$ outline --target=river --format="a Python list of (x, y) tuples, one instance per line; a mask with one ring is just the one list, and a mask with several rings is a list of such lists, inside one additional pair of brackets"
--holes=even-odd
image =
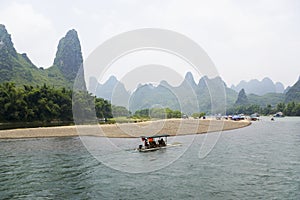
[[(129, 150), (131, 162), (145, 169), (155, 163), (162, 163), (161, 167), (148, 172), (134, 173), (128, 172), (128, 166), (122, 170), (122, 163), (130, 158), (122, 157), (106, 156), (107, 160), (96, 159), (85, 147), (80, 137), (66, 138), (50, 138), (28, 139), (0, 140), (0, 199), (149, 199), (300, 199), (300, 117), (286, 117), (272, 122), (269, 117), (254, 123), (250, 126), (240, 129), (223, 132), (214, 148), (205, 158), (199, 158), (199, 146), (206, 135), (188, 136), (181, 136), (176, 138), (183, 141), (190, 137), (194, 137), (191, 145), (185, 145), (184, 141), (182, 146), (150, 153), (139, 153)], [(139, 139), (116, 139), (112, 142), (132, 148), (139, 144)], [(175, 158), (167, 165), (162, 164), (167, 157)], [(181, 148), (187, 148), (180, 156), (177, 155)]]

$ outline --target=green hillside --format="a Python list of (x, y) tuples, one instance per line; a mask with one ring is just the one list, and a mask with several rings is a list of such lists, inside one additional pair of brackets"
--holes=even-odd
[(299, 76), (299, 80), (290, 88), (286, 94), (285, 98), (285, 102), (292, 102), (292, 101), (296, 102), (300, 102), (300, 78)]
[(254, 94), (250, 94), (248, 95), (249, 103), (252, 104), (258, 105), (263, 107), (267, 105), (271, 105), (274, 106), (278, 104), (279, 103), (284, 101), (284, 94), (282, 93), (270, 93), (260, 96)]
[(22, 54), (18, 53), (14, 47), (11, 37), (8, 33), (4, 25), (0, 25), (0, 83), (9, 82), (14, 82), (16, 86), (31, 85), (41, 85), (46, 84), (50, 86), (59, 87), (66, 87), (71, 88), (79, 68), (82, 64), (82, 57), (80, 43), (77, 34), (75, 30), (70, 30), (65, 37), (60, 40), (57, 51), (55, 60), (54, 65), (46, 69), (41, 68), (37, 68), (30, 60), (25, 53)]

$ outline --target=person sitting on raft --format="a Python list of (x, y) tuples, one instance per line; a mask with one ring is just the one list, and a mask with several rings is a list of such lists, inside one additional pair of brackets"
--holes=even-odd
[(157, 145), (155, 141), (154, 142), (153, 138), (149, 138), (149, 140), (150, 148), (154, 148), (158, 146)]
[(167, 145), (165, 143), (162, 137), (159, 141), (158, 139), (159, 146), (162, 147)]

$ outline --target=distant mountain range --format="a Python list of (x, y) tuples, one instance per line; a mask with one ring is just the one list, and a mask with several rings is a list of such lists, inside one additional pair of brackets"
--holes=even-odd
[[(125, 86), (113, 76), (111, 77), (103, 84), (98, 83), (96, 78), (90, 78), (88, 90), (97, 96), (111, 101), (112, 104), (124, 106), (133, 111), (145, 108), (158, 107), (168, 107), (172, 109), (177, 109), (188, 114), (200, 111), (209, 113), (213, 109), (214, 113), (224, 110), (225, 102), (227, 107), (235, 105), (239, 93), (243, 88), (247, 98), (247, 103), (265, 106), (268, 104), (275, 105), (280, 102), (300, 101), (300, 84), (299, 80), (295, 84), (284, 91), (283, 85), (279, 82), (275, 83), (268, 78), (264, 78), (262, 81), (252, 80), (248, 82), (242, 81), (236, 86), (228, 87), (220, 77), (210, 78), (204, 76), (196, 83), (193, 76), (190, 72), (185, 75), (183, 82), (178, 86), (172, 86), (166, 80), (161, 81), (159, 85), (155, 86), (148, 84), (140, 84), (136, 90), (132, 93), (126, 90)], [(15, 82), (17, 86), (30, 85), (41, 85), (45, 84), (55, 87), (63, 87), (72, 88), (78, 71), (82, 67), (83, 61), (80, 43), (76, 30), (70, 30), (59, 42), (53, 65), (46, 69), (37, 67), (33, 64), (25, 53), (21, 54), (16, 51), (10, 36), (4, 25), (0, 25), (0, 83), (7, 82)], [(83, 80), (82, 90), (86, 88)]]
[(21, 54), (16, 51), (12, 42), (11, 37), (8, 33), (4, 25), (0, 25), (0, 83), (7, 82), (15, 82), (17, 86), (21, 86), (25, 84), (30, 85), (42, 85), (45, 83), (50, 86), (61, 87), (66, 87), (70, 88), (73, 87), (73, 83), (79, 69), (82, 65), (83, 61), (81, 50), (80, 42), (78, 38), (77, 32), (73, 30), (68, 31), (65, 37), (60, 40), (58, 46), (55, 59), (54, 60), (53, 65), (46, 69), (36, 67), (30, 60), (25, 53)]
[[(128, 108), (133, 112), (137, 110), (154, 107), (168, 107), (172, 109), (178, 109), (187, 114), (193, 113), (196, 111), (210, 112), (213, 103), (215, 112), (222, 111), (226, 97), (226, 106), (229, 107), (234, 106), (238, 97), (238, 92), (230, 88), (228, 88), (224, 81), (219, 77), (213, 78), (209, 78), (205, 76), (200, 79), (198, 83), (195, 82), (193, 76), (190, 72), (185, 75), (183, 82), (178, 86), (173, 86), (164, 80), (158, 86), (154, 86), (151, 84), (140, 84), (133, 93), (127, 91), (124, 85), (115, 78), (117, 77), (111, 76), (103, 85), (97, 82), (96, 78), (91, 78), (89, 86), (90, 86), (89, 91), (94, 93), (97, 96), (109, 100), (114, 104), (124, 106)], [(289, 98), (285, 97), (290, 94), (276, 93), (272, 93), (267, 93), (263, 95), (247, 94), (247, 100), (246, 104), (256, 104), (264, 107), (269, 104), (274, 106), (280, 102), (287, 102), (294, 98)], [(295, 94), (294, 89), (289, 93)], [(294, 85), (291, 89), (296, 87)]]
[(113, 76), (111, 76), (104, 84), (100, 84), (98, 83), (96, 78), (92, 77), (89, 81), (89, 86), (88, 90), (93, 93), (98, 97), (105, 98), (103, 99), (109, 100), (115, 105), (123, 106), (127, 107), (127, 103), (129, 98), (130, 98), (130, 93), (126, 90), (124, 85), (120, 82)]
[[(157, 107), (167, 107), (174, 109), (182, 110), (187, 113), (193, 113), (195, 109), (202, 109), (209, 110), (211, 106), (210, 95), (219, 96), (215, 98), (215, 107), (221, 104), (218, 100), (222, 100), (222, 93), (223, 95), (223, 100), (225, 103), (225, 91), (216, 92), (225, 88), (227, 95), (227, 100), (232, 103), (236, 98), (236, 92), (227, 87), (220, 77), (210, 79), (204, 76), (196, 85), (192, 73), (187, 73), (183, 82), (178, 87), (174, 87), (167, 83), (167, 81), (162, 81), (158, 86), (154, 86), (151, 84), (140, 84), (136, 90), (132, 94), (125, 89), (124, 85), (113, 76), (108, 79), (104, 84), (99, 84), (95, 78), (91, 78), (89, 85), (90, 86), (89, 91), (95, 93), (96, 96), (110, 100), (112, 104), (124, 106), (128, 108), (132, 111), (134, 111), (146, 108)], [(209, 84), (210, 91), (207, 86)], [(222, 109), (221, 107), (215, 109)]]
[(244, 89), (246, 93), (247, 94), (264, 95), (268, 93), (284, 93), (284, 86), (282, 83), (278, 82), (274, 83), (271, 79), (267, 77), (260, 81), (256, 79), (251, 80), (248, 82), (243, 80), (236, 86), (232, 85), (231, 88), (237, 92), (238, 92), (242, 89)]

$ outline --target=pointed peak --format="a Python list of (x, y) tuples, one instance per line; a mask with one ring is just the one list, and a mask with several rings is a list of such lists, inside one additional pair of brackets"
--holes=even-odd
[(116, 79), (117, 81), (117, 78), (113, 75), (111, 75), (109, 79)]
[(206, 82), (208, 79), (208, 77), (206, 76), (202, 76), (204, 77), (201, 77), (198, 83), (198, 86), (206, 86)]
[(209, 79), (208, 76), (204, 75), (206, 76), (204, 76), (200, 79), (207, 80)]
[(74, 37), (78, 38), (78, 35), (76, 30), (74, 29), (72, 29), (70, 30), (66, 33), (65, 39), (67, 37)]
[(74, 29), (68, 31), (66, 35), (60, 40), (57, 49), (56, 56), (54, 60), (54, 65), (58, 67), (67, 80), (72, 81), (76, 78), (77, 73), (83, 62), (83, 61), (80, 42), (77, 33)]
[(211, 78), (211, 80), (220, 81), (220, 82), (224, 82), (222, 78), (220, 76), (216, 76), (216, 77)]
[(226, 87), (227, 87), (227, 85), (220, 76), (217, 76), (212, 79), (222, 84)]
[[(217, 76), (209, 78), (208, 76), (205, 76), (201, 77), (201, 78), (198, 83), (198, 86), (203, 87), (205, 87), (209, 85), (222, 86), (227, 87), (227, 85), (220, 76)], [(235, 86), (233, 85), (230, 87), (235, 88)]]
[(241, 94), (245, 94), (245, 91), (243, 87), (239, 92)]
[(185, 79), (194, 79), (194, 78), (191, 72), (187, 72), (185, 76)]
[(7, 30), (4, 24), (0, 24), (0, 31), (1, 33), (5, 33), (8, 34)]
[(111, 88), (111, 89), (115, 87), (119, 84), (120, 84), (120, 83), (115, 76), (111, 75), (113, 76), (111, 76), (102, 84), (100, 85), (104, 85), (103, 86)]
[(274, 92), (279, 93), (283, 93), (284, 91), (284, 85), (280, 82), (276, 82), (275, 85), (275, 89), (276, 91)]
[(74, 29), (70, 29), (67, 33), (67, 34), (70, 33), (76, 33), (77, 35), (77, 31)]
[(206, 76), (201, 77), (199, 81), (200, 84), (200, 82), (215, 81), (219, 81), (224, 82), (223, 79), (219, 76), (209, 78), (209, 77), (205, 75)]
[(185, 77), (184, 81), (190, 84), (191, 85), (196, 85), (194, 78), (191, 72), (187, 72), (185, 76)]
[(111, 76), (110, 76), (107, 82), (118, 82), (117, 78), (113, 75)]
[(264, 77), (266, 78), (263, 78), (261, 82), (272, 82), (273, 84), (273, 81), (268, 77)]
[(6, 28), (4, 24), (0, 24), (0, 31), (4, 31), (7, 32)]
[(0, 47), (1, 55), (8, 56), (6, 55), (11, 55), (15, 57), (17, 56), (17, 53), (14, 47), (13, 43), (11, 39), (11, 35), (7, 32), (6, 27), (2, 24), (0, 24)]
[(169, 86), (169, 83), (167, 81), (163, 80), (162, 80), (159, 85), (165, 86)]
[(235, 103), (237, 105), (247, 105), (249, 103), (248, 98), (245, 92), (244, 88), (243, 88), (239, 91), (238, 96), (238, 97)]

